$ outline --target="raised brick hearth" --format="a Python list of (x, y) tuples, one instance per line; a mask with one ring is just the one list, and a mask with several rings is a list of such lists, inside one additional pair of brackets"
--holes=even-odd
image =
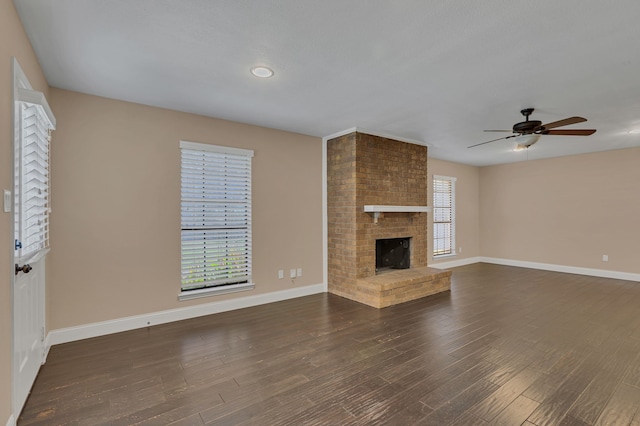
[[(358, 132), (354, 132), (329, 140), (327, 144), (328, 246), (328, 288), (329, 292), (372, 306), (380, 308), (412, 300), (450, 289), (450, 271), (427, 268), (427, 213), (409, 213), (403, 212), (385, 213), (376, 221), (373, 214), (364, 212), (364, 205), (427, 206), (427, 147)], [(385, 272), (376, 276), (376, 239), (403, 238), (411, 237), (410, 268)]]
[(392, 271), (366, 278), (356, 280), (356, 293), (360, 302), (374, 307), (381, 308), (416, 299), (437, 293), (449, 290), (451, 271), (423, 267)]

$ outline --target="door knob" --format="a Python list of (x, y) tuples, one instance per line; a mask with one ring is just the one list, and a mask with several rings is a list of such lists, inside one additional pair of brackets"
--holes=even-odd
[(32, 269), (32, 267), (28, 264), (22, 265), (24, 266), (20, 266), (17, 264), (15, 264), (15, 275), (16, 275), (20, 272), (29, 273)]

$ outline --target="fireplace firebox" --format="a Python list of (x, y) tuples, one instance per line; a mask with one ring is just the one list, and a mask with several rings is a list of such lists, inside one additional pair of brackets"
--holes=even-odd
[(406, 269), (410, 268), (410, 256), (411, 240), (410, 236), (405, 238), (377, 239), (376, 242), (376, 274), (393, 269)]

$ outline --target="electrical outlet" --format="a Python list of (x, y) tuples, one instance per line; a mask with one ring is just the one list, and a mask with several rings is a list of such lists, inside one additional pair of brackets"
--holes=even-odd
[(604, 262), (608, 262), (609, 258), (608, 259), (608, 254), (607, 256), (606, 254), (602, 256), (602, 261)]
[(290, 278), (296, 278), (296, 269), (290, 269)]
[(302, 268), (297, 268), (297, 277), (302, 277)]
[(278, 270), (278, 279), (283, 279), (284, 277), (284, 270), (280, 269), (282, 270)]
[(459, 253), (462, 253), (463, 250), (462, 247), (459, 247), (458, 250)]

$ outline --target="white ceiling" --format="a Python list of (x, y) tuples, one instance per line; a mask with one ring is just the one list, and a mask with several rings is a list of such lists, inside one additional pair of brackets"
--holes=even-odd
[[(485, 0), (476, 2), (459, 0), (130, 0), (14, 0), (50, 85), (55, 87), (322, 137), (357, 127), (426, 143), (431, 157), (475, 165), (485, 165), (636, 146), (640, 146), (640, 136), (626, 133), (640, 126), (640, 2), (636, 0), (597, 1), (571, 0)], [(502, 136), (482, 129), (508, 129), (523, 118), (518, 111), (525, 107), (536, 107), (532, 119), (550, 122), (576, 115), (590, 121), (565, 128), (595, 128), (599, 131), (590, 137), (544, 136), (526, 152), (512, 152), (512, 141), (501, 141), (471, 149), (466, 146)], [(253, 65), (267, 65), (276, 72), (271, 79), (257, 79), (248, 72)]]

